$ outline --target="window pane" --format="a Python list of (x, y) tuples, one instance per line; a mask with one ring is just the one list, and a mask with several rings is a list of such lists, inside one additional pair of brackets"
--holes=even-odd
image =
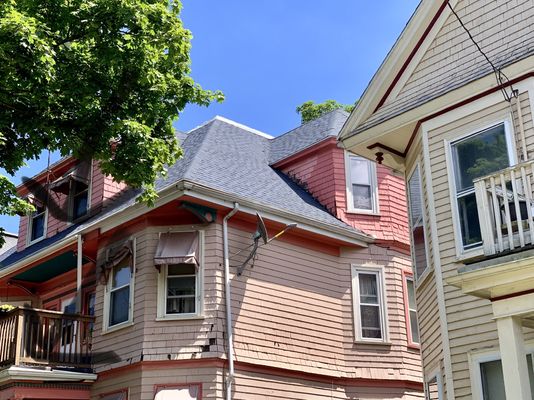
[(351, 183), (356, 184), (369, 185), (371, 184), (370, 177), (370, 161), (359, 157), (350, 156), (350, 167)]
[(131, 269), (129, 263), (120, 263), (123, 265), (119, 265), (114, 268), (113, 275), (112, 288), (120, 287), (124, 285), (129, 284), (131, 277)]
[(167, 283), (167, 295), (172, 296), (195, 295), (196, 281), (196, 277), (173, 278), (168, 278)]
[(130, 286), (129, 285), (121, 289), (111, 292), (110, 297), (110, 316), (109, 325), (112, 326), (118, 324), (122, 322), (128, 321), (129, 317)]
[(366, 185), (352, 184), (353, 203), (353, 208), (358, 209), (372, 210), (371, 187)]
[(196, 304), (195, 297), (183, 297), (179, 298), (167, 298), (167, 314), (196, 313)]
[(172, 265), (168, 265), (168, 275), (195, 275), (196, 273), (196, 266), (192, 264), (170, 264)]
[(510, 165), (507, 148), (504, 124), (500, 124), (453, 145), (452, 148), (454, 164), (456, 188), (458, 193), (473, 186), (473, 179), (480, 177), (505, 168)]
[(378, 304), (377, 278), (376, 274), (369, 274), (361, 273), (357, 276), (359, 277), (359, 282), (360, 302), (363, 303)]
[(409, 311), (410, 323), (412, 342), (417, 343), (419, 343), (419, 335), (417, 321), (417, 313), (418, 312), (410, 310), (412, 311)]
[(35, 240), (44, 236), (44, 225), (45, 215), (46, 214), (42, 213), (41, 214), (32, 218), (31, 241)]
[(423, 204), (421, 188), (420, 175), (419, 167), (417, 167), (408, 181), (408, 192), (409, 212), (411, 232), (412, 248), (411, 247), (413, 261), (415, 265), (415, 273), (418, 278), (427, 268), (426, 245), (425, 231), (423, 221)]
[(362, 337), (367, 338), (382, 338), (381, 330), (380, 317), (379, 306), (360, 305), (360, 313), (362, 332)]
[(476, 198), (474, 193), (458, 198), (458, 208), (462, 237), (462, 241), (464, 248), (474, 247), (482, 241), (478, 217)]
[(75, 196), (73, 202), (73, 219), (76, 219), (81, 217), (87, 213), (88, 201), (88, 193), (87, 191), (83, 193)]
[(482, 378), (483, 398), (485, 400), (506, 400), (502, 367), (500, 359), (493, 361), (485, 362), (480, 364), (481, 380)]
[(415, 292), (414, 287), (414, 283), (412, 279), (408, 279), (406, 280), (408, 296), (409, 309), (415, 310), (416, 309)]

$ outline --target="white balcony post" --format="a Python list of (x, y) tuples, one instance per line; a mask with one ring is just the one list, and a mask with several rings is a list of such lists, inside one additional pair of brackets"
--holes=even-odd
[(507, 400), (532, 400), (529, 380), (528, 369), (521, 322), (520, 317), (507, 316), (496, 319), (497, 324), (500, 350), (503, 372), (506, 396)]
[(491, 215), (492, 206), (490, 207), (485, 180), (481, 179), (474, 183), (475, 192), (479, 222), (483, 244), (484, 252), (485, 255), (491, 255), (495, 254), (495, 239), (493, 229), (493, 221)]

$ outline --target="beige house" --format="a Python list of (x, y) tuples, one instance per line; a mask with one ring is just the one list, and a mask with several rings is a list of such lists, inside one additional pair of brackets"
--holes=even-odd
[(532, 354), (534, 350), (534, 173), (534, 3), (530, 0), (497, 1), (485, 0), (423, 0), (375, 76), (339, 136), (346, 149), (404, 172), (408, 190), (417, 303), (426, 391), (430, 399), (531, 400), (534, 381)]

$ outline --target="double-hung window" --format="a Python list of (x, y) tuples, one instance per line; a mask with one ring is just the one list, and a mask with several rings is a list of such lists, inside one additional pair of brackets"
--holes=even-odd
[(44, 205), (34, 204), (35, 210), (29, 217), (29, 243), (39, 240), (45, 236), (46, 214), (46, 209)]
[(158, 271), (158, 294), (157, 315), (158, 319), (179, 319), (200, 317), (202, 313), (202, 251), (203, 231), (177, 231), (175, 232), (161, 233), (154, 261)]
[(347, 169), (347, 194), (348, 210), (353, 212), (372, 213), (378, 213), (377, 181), (376, 176), (376, 165), (367, 159), (357, 156), (347, 155), (346, 159)]
[(381, 342), (386, 342), (387, 338), (386, 305), (384, 289), (383, 270), (379, 268), (352, 266), (352, 282), (355, 334), (356, 340), (360, 341)]
[(72, 220), (74, 221), (82, 217), (87, 214), (88, 210), (89, 202), (89, 187), (87, 183), (75, 180), (71, 180), (72, 212)]
[(108, 249), (108, 255), (106, 256), (107, 274), (107, 282), (104, 301), (104, 329), (107, 330), (130, 325), (133, 321), (133, 298), (135, 271), (135, 239)]
[(417, 311), (415, 295), (415, 287), (413, 277), (405, 274), (406, 294), (407, 301), (406, 308), (407, 324), (409, 343), (417, 345), (420, 343), (419, 336), (417, 317)]
[(421, 276), (427, 267), (426, 233), (425, 231), (424, 214), (422, 190), (420, 172), (418, 164), (408, 180), (408, 193), (409, 219), (411, 235), (411, 244), (412, 258), (414, 266), (414, 271), (417, 278)]
[(452, 166), (454, 175), (453, 192), (456, 198), (457, 220), (459, 224), (462, 249), (467, 250), (478, 247), (483, 243), (479, 224), (478, 213), (473, 180), (500, 170), (509, 167), (514, 159), (506, 129), (506, 123), (501, 123), (457, 141), (451, 143)]

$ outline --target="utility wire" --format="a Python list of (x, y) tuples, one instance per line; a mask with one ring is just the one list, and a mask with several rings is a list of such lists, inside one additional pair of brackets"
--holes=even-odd
[[(483, 56), (492, 68), (501, 91), (506, 101), (510, 103), (513, 97), (517, 97), (517, 92), (509, 82), (510, 82), (507, 76), (498, 68), (497, 68), (477, 43), (471, 33), (451, 5), (449, 0), (447, 0), (447, 5), (469, 37), (472, 42), (478, 50)], [(511, 90), (511, 94), (507, 93), (505, 88), (505, 84), (509, 84)]]

